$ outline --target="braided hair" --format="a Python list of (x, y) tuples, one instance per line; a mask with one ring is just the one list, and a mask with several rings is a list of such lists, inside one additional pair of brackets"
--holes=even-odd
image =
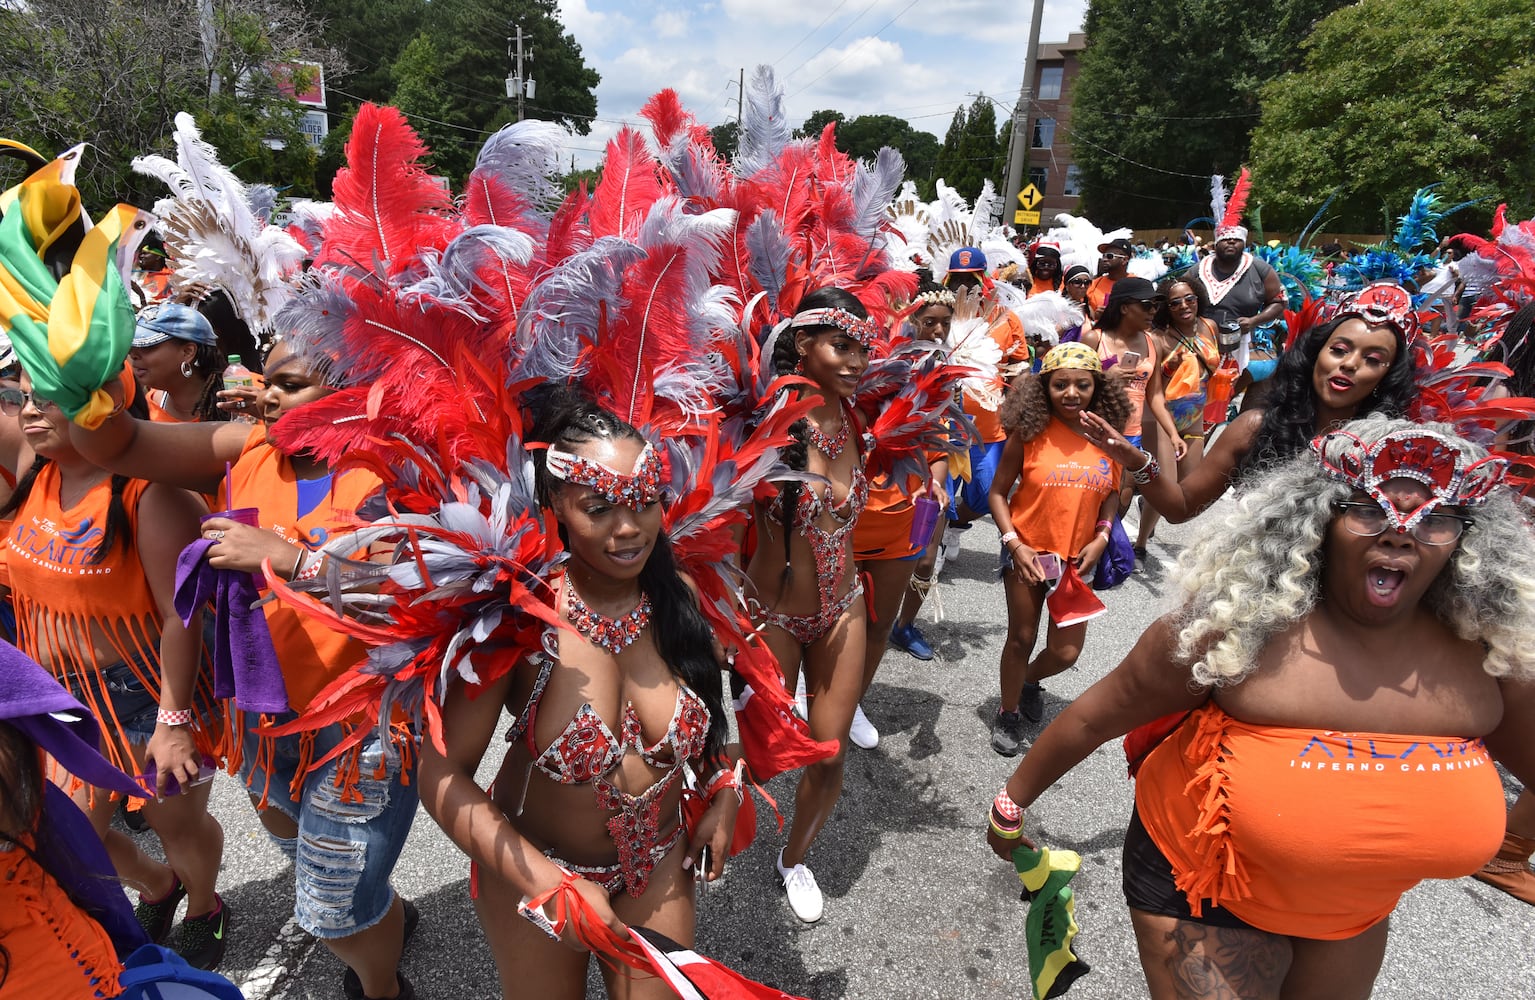
[[(654, 609), (650, 626), (657, 650), (673, 675), (701, 697), (711, 716), (704, 760), (712, 760), (722, 756), (728, 734), (720, 664), (715, 654), (714, 634), (700, 608), (698, 598), (679, 573), (669, 538), (661, 531), (638, 578), (640, 586), (650, 598)], [(578, 389), (554, 385), (536, 393), (530, 402), (536, 418), (530, 439), (564, 451), (595, 441), (631, 441), (643, 445), (649, 442), (638, 429), (604, 408)], [(532, 451), (535, 468), (535, 494), (540, 504), (548, 509), (565, 484), (548, 472), (545, 448)], [(561, 540), (569, 546), (565, 526), (558, 527)]]

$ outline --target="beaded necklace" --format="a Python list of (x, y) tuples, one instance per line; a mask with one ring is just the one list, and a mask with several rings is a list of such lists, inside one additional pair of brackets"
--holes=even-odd
[(615, 655), (634, 643), (650, 624), (653, 608), (648, 594), (642, 592), (638, 605), (626, 614), (616, 617), (607, 617), (594, 612), (586, 606), (567, 579), (566, 594), (567, 604), (566, 617), (587, 640)]
[(813, 446), (829, 459), (836, 459), (842, 454), (850, 437), (849, 422), (845, 417), (835, 435), (826, 435), (813, 420), (806, 419), (807, 436)]

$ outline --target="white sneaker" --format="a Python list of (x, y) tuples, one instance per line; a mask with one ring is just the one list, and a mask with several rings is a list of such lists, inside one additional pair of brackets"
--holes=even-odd
[(942, 543), (942, 553), (946, 562), (950, 562), (959, 557), (962, 547), (963, 533), (951, 524), (946, 531)]
[(850, 738), (854, 744), (864, 749), (873, 749), (878, 746), (880, 737), (877, 729), (867, 718), (860, 704), (856, 706), (850, 729)]
[(784, 884), (790, 908), (801, 921), (811, 923), (819, 921), (823, 913), (823, 897), (812, 872), (802, 863), (788, 870), (783, 866), (782, 849), (775, 864)]
[(800, 675), (798, 675), (794, 698), (795, 710), (802, 719), (808, 721), (808, 700), (802, 664)]

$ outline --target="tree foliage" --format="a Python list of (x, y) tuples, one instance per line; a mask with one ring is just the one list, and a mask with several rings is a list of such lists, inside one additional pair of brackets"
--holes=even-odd
[(986, 179), (991, 179), (995, 187), (1002, 187), (1006, 148), (1000, 139), (993, 101), (981, 94), (975, 98), (968, 109), (962, 106), (956, 110), (942, 146), (934, 160), (934, 179), (941, 178), (964, 197), (973, 200), (980, 192)]
[(1209, 212), (1209, 175), (1216, 173), (1235, 175), (1248, 156), (1251, 134), (1258, 121), (1264, 84), (1299, 66), (1300, 43), (1317, 21), (1349, 0), (1275, 0), (1261, 5), (1239, 0), (1188, 0), (1178, 3), (1148, 4), (1135, 0), (1090, 0), (1083, 26), (1089, 40), (1073, 90), (1070, 135), (1083, 189), (1082, 209), (1103, 224), (1141, 226), (1179, 225)]
[(832, 110), (819, 110), (810, 115), (796, 134), (803, 138), (818, 138), (827, 124), (836, 123), (836, 148), (856, 159), (872, 160), (881, 148), (888, 147), (900, 152), (907, 165), (907, 176), (916, 182), (921, 196), (933, 198), (933, 183), (940, 147), (937, 139), (929, 133), (915, 128), (906, 120), (888, 115), (864, 115), (848, 119), (840, 112)]
[(1442, 196), (1451, 201), (1485, 199), (1475, 210), (1454, 217), (1459, 228), (1480, 228), (1498, 203), (1506, 200), (1518, 219), (1535, 213), (1535, 18), (1535, 3), (1481, 0), (1363, 0), (1322, 20), (1304, 46), (1305, 68), (1275, 81), (1263, 90), (1263, 117), (1252, 139), (1255, 189), (1271, 226), (1303, 226), (1333, 188), (1340, 192), (1330, 211), (1335, 228), (1358, 231), (1389, 231), (1419, 186), (1443, 180)]
[[(130, 158), (148, 152), (169, 153), (174, 114), (187, 110), (240, 177), (284, 184), (298, 194), (315, 193), (314, 156), (299, 127), (303, 109), (279, 92), (267, 68), (273, 62), (299, 60), (338, 64), (339, 57), (314, 45), (321, 27), (308, 13), (281, 0), (226, 0), (214, 6), (211, 24), (214, 58), (210, 66), (203, 53), (196, 0), (31, 0), (0, 6), (0, 124), (0, 131), (51, 156), (83, 140), (92, 147), (77, 178), (88, 207), (97, 211), (118, 200), (147, 205), (168, 194), (157, 181), (131, 173)], [(16, 170), (2, 167), (5, 185), (18, 179)]]

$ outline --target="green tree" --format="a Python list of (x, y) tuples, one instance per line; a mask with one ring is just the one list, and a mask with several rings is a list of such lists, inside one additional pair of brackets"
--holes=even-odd
[[(312, 47), (320, 27), (305, 11), (277, 0), (226, 0), (214, 8), (211, 23), (214, 59), (208, 63), (198, 34), (198, 0), (30, 0), (26, 3), (0, 4), (0, 64), (7, 69), (0, 83), (0, 131), (51, 156), (83, 140), (92, 145), (77, 179), (88, 209), (99, 212), (115, 200), (149, 206), (166, 194), (158, 181), (132, 173), (129, 160), (142, 153), (172, 153), (169, 139), (176, 112), (189, 111), (225, 161), (245, 180), (271, 182), (298, 194), (315, 194), (314, 155), (300, 131), (302, 108), (279, 92), (266, 67), (275, 62), (302, 60), (338, 64), (338, 56)], [(3, 176), (6, 184), (16, 180), (14, 168)]]
[(810, 115), (801, 127), (795, 134), (797, 138), (808, 138), (815, 139), (819, 137), (827, 124), (836, 123), (840, 134), (846, 118), (842, 112), (833, 110), (818, 110)]
[(446, 84), (443, 55), (427, 33), (420, 33), (408, 43), (392, 67), (394, 90), (390, 101), (406, 115), (412, 127), (431, 150), (431, 163), (438, 172), (456, 179), (466, 176), (472, 167), (483, 137), (465, 119), (463, 110), (455, 101)]
[(907, 177), (916, 181), (921, 196), (932, 199), (936, 166), (940, 151), (938, 140), (932, 134), (914, 128), (907, 120), (888, 115), (866, 115), (848, 119), (839, 111), (822, 110), (813, 113), (795, 134), (804, 138), (817, 138), (828, 123), (836, 123), (836, 144), (838, 149), (856, 159), (865, 160), (873, 159), (882, 148), (889, 147), (901, 153), (907, 168)]
[(337, 75), (336, 84), (357, 99), (383, 103), (390, 102), (396, 87), (394, 63), (417, 35), (428, 11), (426, 0), (309, 0), (310, 8), (316, 16), (325, 20), (325, 40), (345, 55), (350, 71)]
[(728, 159), (733, 156), (736, 150), (738, 139), (739, 126), (736, 121), (730, 120), (710, 128), (711, 140), (717, 152), (723, 157)]
[[(1083, 189), (1083, 210), (1106, 226), (1178, 225), (1209, 213), (1209, 175), (1216, 173), (1234, 175), (1247, 158), (1251, 134), (1258, 121), (1260, 94), (1265, 84), (1299, 65), (1302, 40), (1316, 21), (1349, 0), (1279, 0), (1259, 5), (1240, 0), (1192, 0), (1184, 3), (1149, 5), (1137, 0), (1090, 0), (1083, 26), (1089, 40), (1073, 90), (1070, 135)], [(1255, 188), (1255, 200), (1265, 196), (1261, 188)]]
[(981, 192), (985, 179), (991, 179), (994, 185), (1000, 188), (1005, 148), (998, 140), (998, 129), (993, 102), (983, 95), (978, 95), (967, 110), (963, 106), (957, 110), (947, 133), (941, 151), (934, 157), (934, 175), (968, 199), (972, 200)]
[(1263, 90), (1263, 117), (1253, 137), (1253, 169), (1268, 223), (1277, 228), (1304, 225), (1331, 189), (1340, 192), (1330, 211), (1337, 229), (1376, 232), (1405, 210), (1415, 188), (1443, 180), (1442, 196), (1455, 201), (1483, 198), (1483, 204), (1454, 218), (1458, 228), (1482, 228), (1498, 202), (1509, 201), (1511, 217), (1524, 218), (1535, 212), (1535, 65), (1535, 5), (1530, 2), (1365, 0), (1326, 17), (1305, 44), (1305, 68), (1273, 82)]

